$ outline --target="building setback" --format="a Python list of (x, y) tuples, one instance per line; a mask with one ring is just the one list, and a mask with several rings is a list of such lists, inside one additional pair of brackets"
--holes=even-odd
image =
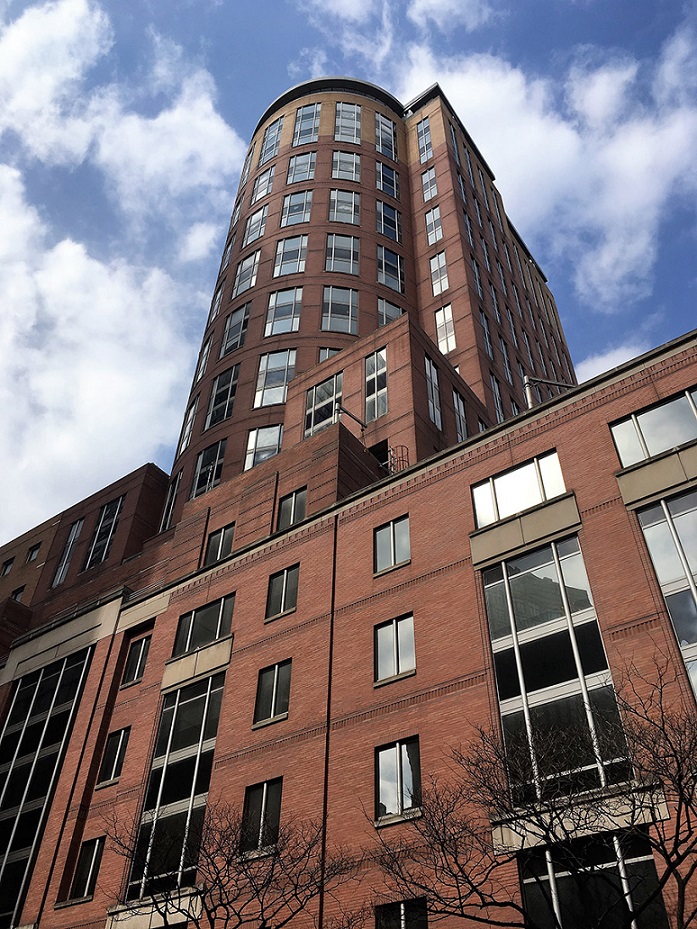
[[(602, 731), (623, 678), (638, 668), (637, 691), (650, 693), (659, 658), (672, 669), (666, 694), (695, 712), (690, 680), (697, 681), (697, 333), (689, 334), (578, 387), (557, 313), (543, 275), (508, 219), (488, 167), (437, 85), (405, 107), (380, 88), (349, 79), (323, 79), (294, 87), (268, 108), (254, 133), (242, 176), (171, 476), (148, 464), (0, 549), (0, 927), (161, 926), (140, 900), (154, 877), (186, 889), (199, 882), (185, 843), (207, 811), (228, 804), (258, 822), (257, 839), (243, 838), (246, 855), (268, 851), (285, 822), (320, 821), (322, 844), (358, 854), (375, 851), (377, 836), (409, 836), (423, 788), (452, 771), (450, 752), (474, 744), (480, 726), (527, 745), (535, 785), (560, 775), (545, 769), (536, 739), (545, 726), (582, 734), (575, 770), (594, 799), (634, 787), (621, 740), (608, 745)], [(318, 899), (292, 925), (309, 926), (312, 912), (328, 927), (340, 908), (369, 911), (378, 928), (427, 925), (429, 900), (394, 895), (374, 864), (364, 863), (360, 879)], [(552, 850), (542, 848), (543, 876), (531, 881), (526, 849), (506, 872), (505, 893), (533, 911), (541, 894), (552, 903), (539, 925), (582, 926), (586, 904), (570, 902)], [(616, 898), (635, 910), (657, 879), (651, 853), (638, 844), (627, 854), (617, 820), (603, 832)], [(674, 925), (675, 899), (670, 882), (655, 906), (636, 917), (637, 929)], [(107, 838), (115, 822), (132, 824), (137, 848), (133, 865)], [(532, 377), (538, 405), (524, 412), (523, 375)], [(177, 866), (155, 864), (166, 835)]]

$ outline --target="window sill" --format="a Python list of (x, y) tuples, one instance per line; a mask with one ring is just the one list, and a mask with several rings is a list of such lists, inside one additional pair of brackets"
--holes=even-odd
[(111, 786), (118, 783), (120, 778), (116, 777), (111, 779), (100, 782), (95, 785), (94, 790), (100, 790)]
[(54, 905), (54, 910), (59, 910), (86, 903), (94, 899), (92, 894), (86, 896), (57, 902)]
[(165, 666), (180, 660), (202, 652), (206, 649), (232, 639), (233, 637), (232, 632), (231, 634), (215, 639), (210, 642), (205, 643), (195, 648), (172, 656), (165, 661)]
[(380, 817), (374, 821), (374, 827), (380, 829), (393, 825), (410, 821), (421, 817), (422, 813), (420, 808), (415, 808), (400, 814), (391, 814)]
[(142, 679), (142, 675), (140, 678), (120, 684), (119, 690), (123, 690), (141, 683)]
[(269, 623), (292, 614), (296, 612), (297, 606), (279, 613), (275, 614), (271, 616), (265, 617), (264, 622)]
[(253, 723), (252, 730), (262, 729), (271, 725), (278, 722), (288, 719), (288, 712), (276, 715), (276, 716)]
[(411, 564), (411, 559), (407, 559), (407, 560), (400, 562), (383, 569), (379, 571), (375, 571), (373, 575), (375, 579), (383, 576), (401, 568), (407, 565)]
[(274, 856), (277, 852), (277, 847), (275, 844), (260, 848), (241, 852), (241, 856), (246, 859), (249, 860), (259, 859)]
[(377, 680), (373, 684), (374, 688), (378, 688), (389, 684), (415, 675), (416, 673), (416, 668), (411, 669), (389, 677)]

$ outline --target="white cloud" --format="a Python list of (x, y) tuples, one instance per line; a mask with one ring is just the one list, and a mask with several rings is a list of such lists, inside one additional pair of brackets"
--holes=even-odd
[[(384, 67), (390, 64), (394, 47), (395, 21), (399, 12), (399, 5), (390, 0), (314, 0), (296, 0), (297, 8), (307, 14), (312, 25), (324, 36), (328, 43), (339, 48), (344, 57), (360, 61), (374, 72), (374, 80), (379, 81)], [(302, 57), (291, 66), (295, 70), (302, 62)], [(314, 61), (323, 60), (315, 56)], [(312, 57), (308, 63), (313, 64)]]
[(200, 222), (190, 227), (185, 233), (179, 246), (178, 257), (179, 261), (184, 262), (198, 261), (207, 257), (212, 253), (220, 238), (221, 230), (219, 224)]
[(640, 340), (630, 340), (629, 342), (607, 349), (603, 352), (592, 355), (584, 359), (575, 366), (578, 382), (582, 383), (623, 363), (632, 359), (648, 350), (651, 346), (651, 342)]
[(299, 82), (304, 80), (317, 78), (327, 75), (328, 71), (328, 56), (324, 49), (316, 47), (310, 48), (302, 48), (296, 58), (289, 64), (288, 69), (289, 76), (294, 80)]
[(345, 22), (356, 24), (364, 24), (373, 16), (380, 5), (380, 0), (300, 0), (299, 5), (300, 9), (314, 16), (321, 17), (334, 17)]
[(153, 457), (160, 446), (170, 442), (177, 426), (184, 397), (183, 378), (191, 369), (194, 351), (177, 320), (185, 316), (190, 295), (161, 270), (116, 259), (105, 263), (92, 258), (82, 245), (66, 238), (49, 247), (49, 231), (27, 199), (19, 171), (0, 165), (0, 291), (8, 309), (0, 318), (0, 449), (2, 537), (13, 535)]
[(449, 31), (455, 25), (463, 25), (467, 30), (471, 31), (483, 25), (491, 20), (494, 13), (492, 6), (487, 0), (410, 0), (407, 9), (407, 16), (420, 28), (425, 29), (431, 21), (442, 31)]

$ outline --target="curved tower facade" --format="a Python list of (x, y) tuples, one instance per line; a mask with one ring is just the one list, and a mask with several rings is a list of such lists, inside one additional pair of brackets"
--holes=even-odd
[[(573, 372), (554, 304), (543, 275), (506, 217), (493, 175), (437, 85), (406, 106), (377, 86), (344, 78), (312, 80), (287, 91), (268, 108), (257, 125), (245, 161), (176, 454), (164, 526), (177, 520), (185, 503), (330, 424), (343, 408), (384, 465), (399, 461), (412, 463), (524, 408), (523, 375), (573, 383)], [(403, 348), (389, 343), (408, 328)], [(302, 379), (303, 391), (291, 405), (294, 388)], [(555, 389), (537, 387), (539, 401)], [(403, 369), (402, 384), (394, 378)]]

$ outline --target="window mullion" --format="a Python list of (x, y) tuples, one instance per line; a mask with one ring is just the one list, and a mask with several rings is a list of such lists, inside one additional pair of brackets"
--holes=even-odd
[(689, 390), (685, 391), (688, 403), (696, 419), (697, 419), (697, 405), (693, 399), (691, 391)]
[[(617, 834), (613, 834), (612, 839), (622, 886), (623, 895), (630, 913), (634, 915), (634, 908), (631, 893), (631, 887), (627, 872), (623, 854), (621, 848)], [(636, 919), (632, 919), (631, 924), (631, 929), (637, 929)]]
[(270, 715), (272, 719), (276, 714), (277, 696), (279, 666), (277, 663), (274, 667), (274, 677), (273, 681), (272, 690), (271, 710)]
[[(210, 677), (208, 683), (202, 717), (201, 728), (197, 745), (191, 789), (187, 811), (186, 823), (184, 833), (177, 877), (177, 886), (181, 886), (182, 875), (184, 867), (184, 863), (194, 801), (196, 794), (196, 784), (199, 768), (207, 716), (210, 701), (212, 682), (214, 678)], [(163, 773), (162, 783), (164, 783), (164, 771)]]
[(642, 431), (638, 421), (638, 417), (636, 413), (631, 413), (631, 419), (641, 447), (646, 460), (651, 457), (651, 453), (649, 452), (648, 447), (644, 439)]
[(403, 783), (402, 754), (402, 742), (397, 742), (395, 746), (397, 775), (397, 802), (398, 812), (401, 816), (404, 810)]
[(262, 788), (262, 800), (260, 810), (260, 817), (259, 830), (257, 844), (257, 848), (259, 849), (263, 848), (263, 844), (264, 824), (266, 816), (268, 781), (264, 781)]
[(686, 557), (682, 543), (674, 525), (673, 517), (668, 508), (667, 502), (664, 498), (660, 503), (668, 528), (677, 551), (680, 562), (686, 577), (687, 583), (697, 604), (697, 588), (691, 567)]
[(545, 859), (550, 889), (550, 894), (555, 917), (559, 927), (563, 926), (562, 919), (561, 909), (552, 856), (550, 847), (545, 849)]
[[(25, 716), (20, 735), (8, 771), (8, 775), (0, 793), (0, 807), (1, 809), (5, 794), (10, 779), (9, 775), (12, 770), (18, 756), (20, 746), (31, 715), (38, 691), (44, 674), (45, 668), (41, 668), (38, 679), (36, 683), (29, 707)], [(7, 722), (11, 716), (14, 705), (20, 690), (20, 686), (17, 686), (10, 709), (5, 722), (2, 735), (4, 737)]]
[(393, 634), (392, 638), (393, 644), (393, 665), (395, 670), (395, 674), (400, 674), (399, 659), (399, 651), (398, 628), (398, 621), (396, 618), (393, 622)]

